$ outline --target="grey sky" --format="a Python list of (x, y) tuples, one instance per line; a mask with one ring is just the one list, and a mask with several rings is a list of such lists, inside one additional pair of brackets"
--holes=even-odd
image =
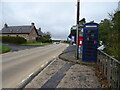
[[(4, 23), (8, 23), (7, 24), (12, 26), (19, 25), (30, 25), (32, 21), (33, 22), (34, 22), (36, 27), (38, 28), (41, 27), (43, 32), (47, 32), (48, 31), (52, 34), (52, 38), (55, 39), (66, 39), (70, 31), (70, 27), (76, 23), (76, 0), (70, 0), (73, 2), (40, 2), (32, 0), (32, 2), (28, 0), (26, 1), (28, 2), (15, 2), (15, 0), (12, 2), (5, 1), (3, 0), (3, 1), (0, 5), (2, 5), (2, 26), (1, 24), (0, 29), (3, 27)], [(81, 14), (80, 18), (86, 18), (87, 21), (89, 21), (93, 20), (99, 23), (101, 20), (102, 19), (109, 18), (108, 15), (108, 13), (110, 13), (117, 9), (117, 5), (118, 5), (117, 1), (115, 2), (87, 2), (87, 1), (81, 3)]]

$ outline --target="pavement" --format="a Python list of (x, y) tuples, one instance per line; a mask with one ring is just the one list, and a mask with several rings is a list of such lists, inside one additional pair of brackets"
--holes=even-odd
[(95, 73), (94, 69), (93, 64), (85, 64), (79, 63), (82, 61), (78, 60), (76, 63), (75, 54), (75, 46), (71, 45), (67, 48), (67, 49), (63, 51), (63, 53), (59, 55), (59, 57), (54, 60), (40, 72), (39, 73), (36, 77), (29, 82), (24, 88), (38, 88), (36, 89), (45, 88), (101, 88), (101, 84), (98, 79)]

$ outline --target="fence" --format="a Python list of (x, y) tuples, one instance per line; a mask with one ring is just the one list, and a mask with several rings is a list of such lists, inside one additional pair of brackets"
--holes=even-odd
[(120, 61), (117, 60), (107, 54), (102, 51), (98, 50), (98, 62), (100, 66), (100, 70), (105, 73), (103, 74), (106, 75), (110, 88), (116, 88), (120, 90)]

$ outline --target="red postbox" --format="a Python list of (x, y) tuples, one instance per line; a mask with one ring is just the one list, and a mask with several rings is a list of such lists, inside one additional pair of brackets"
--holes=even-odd
[(78, 46), (83, 46), (83, 36), (79, 36), (78, 42)]

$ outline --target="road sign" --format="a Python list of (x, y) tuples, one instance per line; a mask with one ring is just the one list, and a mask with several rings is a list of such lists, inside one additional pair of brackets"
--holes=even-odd
[(72, 36), (71, 41), (74, 42), (75, 42), (75, 36)]
[(77, 30), (77, 27), (76, 26), (72, 26), (71, 29), (72, 30)]

